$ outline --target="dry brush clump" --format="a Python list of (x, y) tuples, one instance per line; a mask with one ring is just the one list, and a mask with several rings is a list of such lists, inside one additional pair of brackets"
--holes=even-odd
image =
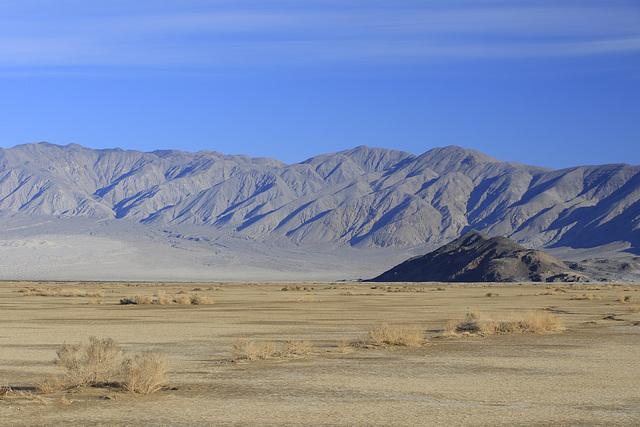
[(552, 290), (540, 293), (521, 293), (517, 295), (519, 296), (549, 296), (562, 295), (566, 293), (566, 290), (559, 288), (554, 289), (556, 290)]
[(309, 286), (291, 285), (287, 285), (282, 288), (281, 287), (281, 291), (310, 291), (314, 290), (314, 288)]
[(305, 295), (299, 298), (293, 297), (288, 297), (286, 301), (289, 302), (297, 302), (301, 303), (314, 302), (318, 302), (318, 300), (316, 300), (314, 296), (310, 295)]
[(345, 339), (341, 339), (336, 342), (337, 353), (340, 354), (348, 354), (353, 353), (354, 349), (350, 340)]
[(289, 340), (283, 343), (279, 351), (278, 346), (273, 340), (258, 340), (240, 339), (233, 343), (232, 356), (234, 360), (263, 360), (273, 358), (278, 358), (300, 356), (305, 356), (314, 353), (314, 349), (309, 340)]
[(125, 359), (122, 366), (122, 377), (123, 375), (122, 385), (124, 389), (133, 394), (149, 394), (160, 390), (167, 379), (168, 369), (166, 358), (161, 352), (155, 351), (146, 351), (142, 353), (133, 355)]
[(174, 295), (162, 290), (156, 292), (155, 296), (145, 295), (137, 295), (133, 297), (122, 298), (119, 303), (122, 305), (148, 305), (152, 304), (157, 305), (209, 305), (214, 304), (213, 298), (206, 296), (202, 296), (197, 294), (181, 293)]
[[(47, 402), (39, 396), (35, 395), (29, 390), (25, 390), (15, 389), (9, 386), (3, 385), (5, 386), (0, 386), (0, 401), (5, 401), (17, 403), (23, 403), (27, 401), (38, 401), (46, 404)], [(19, 407), (16, 409), (20, 409)]]
[(406, 285), (402, 286), (379, 286), (377, 285), (370, 288), (376, 290), (381, 290), (390, 293), (399, 293), (403, 292), (407, 293), (418, 292), (426, 292), (427, 288), (423, 287), (409, 286)]
[(563, 319), (550, 313), (538, 310), (521, 313), (517, 313), (506, 316), (492, 314), (481, 312), (471, 312), (466, 315), (465, 319), (449, 321), (445, 326), (444, 331), (445, 335), (450, 336), (456, 336), (462, 334), (478, 334), (482, 335), (498, 333), (503, 333), (530, 332), (534, 333), (555, 332), (564, 330), (564, 324)]
[(376, 345), (408, 346), (413, 347), (419, 346), (425, 342), (423, 331), (418, 327), (407, 325), (396, 325), (382, 324), (382, 325), (370, 330), (369, 333), (369, 337), (372, 343)]
[(214, 301), (211, 297), (205, 296), (201, 296), (197, 294), (193, 295), (191, 295), (190, 298), (191, 305), (210, 305), (214, 303)]
[(65, 344), (57, 351), (57, 358), (54, 362), (61, 372), (58, 376), (50, 377), (38, 385), (38, 389), (44, 393), (51, 393), (85, 386), (94, 387), (109, 386), (119, 388), (135, 394), (146, 394), (159, 390), (167, 379), (168, 368), (165, 356), (159, 352), (147, 352), (140, 354), (128, 355), (118, 345), (115, 341), (109, 338), (101, 339), (90, 337), (88, 344), (81, 342), (75, 345)]
[(55, 363), (62, 372), (63, 377), (66, 382), (75, 386), (95, 385), (100, 384), (107, 383), (112, 380), (119, 370), (122, 358), (124, 353), (114, 340), (108, 338), (100, 340), (94, 337), (89, 337), (89, 344), (80, 343), (75, 345), (65, 344), (57, 351), (57, 358)]
[(249, 360), (266, 359), (275, 357), (276, 353), (276, 346), (274, 342), (269, 340), (256, 341), (254, 340), (241, 339), (234, 342), (232, 354), (235, 359), (243, 360)]
[(601, 300), (601, 296), (600, 295), (592, 294), (575, 294), (577, 295), (572, 295), (570, 299), (573, 300)]
[(289, 340), (284, 343), (281, 353), (282, 356), (307, 355), (311, 354), (314, 350), (309, 340)]
[(95, 291), (89, 291), (76, 288), (62, 289), (64, 288), (24, 288), (16, 291), (20, 293), (24, 296), (41, 296), (64, 297), (103, 297), (105, 293), (101, 290)]

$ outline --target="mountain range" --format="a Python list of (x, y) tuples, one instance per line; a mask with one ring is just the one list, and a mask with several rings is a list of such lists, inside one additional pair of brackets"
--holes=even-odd
[(132, 224), (160, 230), (188, 227), (191, 237), (212, 233), (241, 241), (309, 247), (316, 245), (368, 249), (429, 250), (447, 243), (473, 228), (492, 236), (505, 236), (529, 248), (568, 248), (573, 249), (612, 248), (638, 254), (640, 250), (640, 166), (621, 164), (580, 166), (559, 170), (501, 161), (477, 151), (454, 146), (433, 148), (420, 155), (394, 150), (362, 146), (349, 150), (316, 156), (302, 162), (289, 165), (274, 159), (222, 154), (215, 151), (185, 152), (171, 149), (146, 152), (116, 149), (94, 150), (75, 144), (61, 146), (48, 143), (33, 143), (0, 150), (0, 220), (16, 217), (36, 219), (53, 218), (60, 220), (75, 218)]

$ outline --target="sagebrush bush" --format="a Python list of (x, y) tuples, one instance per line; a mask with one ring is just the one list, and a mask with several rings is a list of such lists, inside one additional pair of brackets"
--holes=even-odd
[(190, 297), (190, 303), (193, 305), (209, 305), (214, 303), (214, 301), (212, 298), (205, 296), (201, 296), (196, 294)]
[(502, 333), (525, 332), (539, 333), (560, 331), (564, 329), (563, 319), (548, 312), (540, 311), (531, 311), (524, 313), (512, 314), (508, 316), (495, 315), (481, 312), (469, 312), (463, 320), (454, 320), (450, 321), (445, 325), (444, 330), (445, 335), (455, 335), (463, 333), (474, 334), (483, 334)]
[(569, 299), (574, 300), (599, 300), (601, 299), (600, 295), (592, 294), (583, 294), (579, 295), (578, 294), (574, 295)]
[(240, 359), (252, 360), (261, 359), (265, 359), (273, 357), (276, 355), (276, 346), (274, 342), (269, 340), (263, 340), (260, 342), (252, 340), (241, 339), (236, 341), (234, 344), (232, 353), (235, 358)]
[(175, 296), (174, 301), (176, 304), (181, 305), (191, 305), (191, 299), (190, 295), (186, 294), (179, 294)]
[(377, 345), (416, 346), (418, 346), (425, 342), (423, 331), (419, 328), (406, 325), (392, 325), (384, 324), (369, 331), (369, 336), (372, 342)]
[(142, 305), (152, 304), (153, 300), (152, 296), (146, 295), (136, 295), (134, 298), (135, 304)]
[(134, 394), (148, 394), (160, 390), (167, 379), (168, 368), (165, 355), (157, 351), (145, 351), (145, 352), (128, 357), (124, 362), (122, 366), (123, 385), (124, 389)]
[(159, 352), (145, 352), (141, 354), (127, 355), (111, 338), (101, 339), (90, 337), (88, 344), (81, 343), (74, 345), (64, 344), (57, 352), (57, 358), (53, 363), (62, 371), (59, 376), (49, 378), (37, 385), (40, 392), (49, 393), (84, 386), (102, 386), (106, 385), (119, 387), (135, 394), (146, 394), (160, 389), (167, 376), (168, 369), (165, 356)]
[(74, 386), (93, 385), (112, 381), (119, 371), (122, 361), (122, 357), (124, 353), (119, 347), (115, 341), (109, 338), (103, 339), (99, 339), (95, 337), (90, 337), (88, 344), (80, 343), (76, 345), (64, 344), (57, 352), (58, 359), (55, 362), (56, 366), (61, 370), (64, 377), (68, 383)]
[(290, 340), (285, 342), (282, 351), (282, 356), (295, 355), (307, 355), (313, 353), (313, 348), (308, 340)]
[(54, 393), (62, 391), (73, 387), (65, 379), (60, 376), (51, 376), (40, 382), (36, 386), (37, 390), (42, 393)]
[(211, 297), (196, 295), (198, 294), (192, 295), (188, 293), (180, 293), (176, 295), (169, 294), (163, 290), (159, 290), (154, 297), (147, 295), (137, 295), (132, 298), (123, 298), (119, 301), (121, 305), (133, 304), (142, 305), (152, 304), (161, 305), (170, 305), (174, 304), (183, 305), (209, 305), (214, 303), (214, 301)]
[(76, 288), (63, 289), (61, 288), (24, 288), (15, 292), (20, 292), (24, 296), (42, 296), (65, 297), (104, 297), (104, 292), (100, 290), (96, 291), (89, 291)]
[(346, 339), (341, 339), (336, 342), (337, 352), (340, 354), (347, 354), (352, 353), (354, 349), (353, 348), (350, 341)]
[(173, 303), (174, 302), (172, 296), (168, 294), (164, 291), (162, 290), (158, 290), (156, 294), (156, 298), (155, 303), (159, 305), (168, 305)]

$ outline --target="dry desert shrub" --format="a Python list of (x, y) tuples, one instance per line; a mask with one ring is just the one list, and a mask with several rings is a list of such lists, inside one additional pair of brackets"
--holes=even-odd
[(352, 353), (354, 349), (353, 348), (350, 341), (345, 339), (342, 339), (337, 341), (337, 352), (340, 354), (348, 354)]
[(555, 289), (557, 290), (548, 291), (540, 293), (523, 293), (517, 295), (519, 296), (547, 296), (562, 295), (567, 292), (566, 291), (561, 289)]
[(601, 300), (601, 295), (589, 294), (576, 295), (578, 294), (574, 295), (569, 299), (574, 300)]
[(636, 300), (632, 297), (628, 295), (626, 296), (621, 296), (618, 300), (619, 302), (624, 303), (634, 303), (635, 301)]
[(465, 319), (458, 321), (449, 321), (445, 326), (443, 330), (445, 335), (454, 336), (460, 334), (482, 334), (527, 332), (538, 333), (559, 331), (564, 329), (563, 319), (547, 312), (541, 311), (530, 311), (525, 313), (518, 313), (507, 316), (494, 315), (481, 312), (471, 312), (466, 315)]
[(17, 395), (18, 393), (10, 387), (8, 386), (1, 386), (0, 389), (0, 399), (3, 399), (7, 397)]
[(234, 358), (239, 359), (251, 360), (262, 359), (267, 359), (275, 356), (276, 352), (276, 344), (272, 341), (266, 340), (258, 341), (242, 339), (235, 342), (232, 351)]
[(59, 376), (50, 376), (43, 381), (36, 384), (36, 388), (39, 392), (47, 394), (59, 392), (74, 387), (63, 378)]
[(283, 291), (311, 291), (315, 289), (312, 287), (307, 286), (291, 285), (287, 285), (280, 289)]
[(232, 353), (233, 357), (237, 359), (243, 359), (252, 360), (257, 359), (258, 349), (257, 351), (258, 344), (254, 341), (246, 340), (238, 340), (234, 343)]
[(161, 290), (156, 293), (155, 298), (148, 295), (137, 295), (132, 298), (123, 298), (119, 301), (121, 305), (133, 304), (142, 305), (152, 304), (157, 305), (171, 305), (175, 304), (182, 305), (206, 305), (213, 304), (214, 300), (210, 297), (197, 295), (192, 295), (188, 293), (179, 293), (176, 295), (169, 294), (166, 292)]
[(423, 287), (417, 287), (409, 286), (403, 285), (405, 286), (387, 286), (381, 287), (377, 286), (373, 286), (372, 289), (381, 289), (385, 291), (390, 293), (411, 292), (426, 292), (427, 289)]
[(173, 297), (170, 295), (166, 293), (168, 292), (161, 290), (156, 291), (156, 296), (155, 303), (159, 305), (169, 305), (173, 303)]
[(261, 359), (265, 359), (270, 358), (275, 356), (276, 352), (276, 346), (275, 342), (268, 340), (263, 340), (258, 347), (258, 357)]
[(24, 288), (22, 289), (16, 290), (24, 296), (42, 296), (65, 297), (103, 297), (105, 292), (101, 291), (88, 291), (76, 288), (65, 289), (59, 288)]
[(187, 294), (179, 294), (175, 296), (174, 300), (176, 304), (181, 305), (191, 305), (191, 297)]
[(122, 360), (123, 352), (116, 343), (115, 341), (109, 338), (103, 339), (98, 339), (90, 336), (88, 344), (80, 343), (76, 345), (64, 344), (57, 353), (58, 359), (54, 362), (62, 372), (65, 382), (72, 386), (95, 385), (112, 381), (119, 371)]
[(628, 307), (630, 312), (638, 312), (639, 308), (637, 305), (633, 305)]
[(143, 305), (153, 304), (153, 299), (151, 296), (145, 295), (136, 295), (134, 298), (134, 304)]
[(460, 322), (460, 320), (456, 320), (452, 319), (446, 322), (443, 329), (443, 335), (446, 336), (455, 336), (458, 334), (457, 329)]
[(527, 332), (539, 333), (550, 332), (556, 332), (565, 330), (564, 322), (563, 318), (556, 316), (551, 313), (540, 310), (535, 311), (530, 311), (524, 315), (524, 320), (528, 325)]
[(317, 302), (317, 300), (311, 295), (306, 295), (300, 298), (293, 297), (289, 297), (287, 298), (287, 302)]
[(168, 378), (168, 368), (166, 358), (163, 354), (157, 351), (146, 351), (140, 354), (136, 354), (127, 358), (122, 365), (122, 373), (123, 379), (122, 384), (124, 389), (134, 394), (148, 394), (160, 390)]
[(0, 386), (0, 401), (6, 400), (10, 401), (14, 400), (19, 401), (23, 400), (36, 401), (47, 404), (45, 400), (38, 396), (34, 396), (30, 391), (22, 390), (17, 390), (5, 385), (6, 386)]
[(313, 353), (313, 348), (308, 340), (289, 340), (284, 343), (283, 349), (281, 353), (283, 356), (296, 355), (307, 355)]
[(419, 328), (413, 326), (403, 325), (392, 325), (384, 324), (369, 331), (369, 336), (372, 342), (376, 345), (385, 345), (408, 346), (413, 347), (418, 346), (425, 342), (423, 335), (423, 331)]
[(101, 386), (106, 385), (119, 387), (134, 394), (147, 394), (158, 390), (166, 379), (168, 370), (165, 356), (159, 352), (146, 352), (129, 356), (111, 338), (101, 339), (90, 337), (88, 345), (82, 342), (76, 345), (64, 344), (57, 352), (58, 358), (53, 362), (61, 371), (61, 375), (51, 377), (38, 384), (39, 391), (45, 393), (51, 393), (83, 386)]
[(214, 304), (214, 300), (211, 298), (207, 296), (203, 296), (196, 294), (191, 296), (190, 297), (190, 303), (193, 305), (209, 305)]

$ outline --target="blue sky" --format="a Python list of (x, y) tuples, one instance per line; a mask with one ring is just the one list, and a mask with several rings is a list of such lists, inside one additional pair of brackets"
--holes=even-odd
[(225, 153), (275, 157), (290, 164), (315, 155), (364, 145), (397, 149), (420, 154), (436, 146), (457, 145), (475, 149), (502, 160), (559, 168), (583, 164), (619, 163), (640, 164), (640, 1), (543, 0), (339, 1), (158, 0), (154, 1), (0, 0), (0, 147), (42, 141), (63, 145), (74, 143), (93, 148), (215, 150)]

